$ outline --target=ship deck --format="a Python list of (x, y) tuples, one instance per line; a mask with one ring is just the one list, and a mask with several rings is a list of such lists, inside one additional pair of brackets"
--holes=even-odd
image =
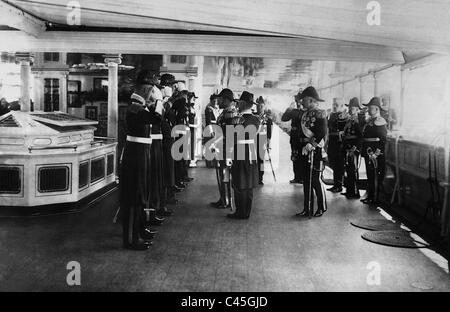
[[(381, 217), (380, 210), (362, 205), (359, 200), (347, 200), (342, 196), (328, 193), (328, 211), (322, 218), (300, 219), (293, 217), (303, 200), (302, 186), (288, 184), (292, 177), (289, 153), (281, 153), (277, 184), (268, 171), (265, 176), (265, 185), (255, 190), (252, 214), (250, 220), (230, 220), (224, 216), (229, 212), (208, 207), (209, 202), (217, 200), (218, 193), (213, 169), (201, 167), (191, 169), (189, 174), (196, 179), (178, 197), (180, 204), (174, 207), (175, 214), (166, 220), (149, 250), (141, 252), (122, 249), (121, 225), (112, 223), (118, 204), (118, 191), (114, 192), (94, 205), (78, 213), (20, 218), (0, 218), (0, 291), (250, 291), (419, 291), (428, 289), (434, 291), (450, 291), (450, 282), (447, 260), (429, 249), (412, 249), (388, 247), (363, 240), (360, 235), (366, 231), (350, 225), (349, 219)], [(66, 266), (69, 261), (78, 261), (81, 266), (81, 286), (69, 287), (66, 282), (67, 271)], [(367, 264), (374, 261), (380, 265), (380, 285), (368, 285), (367, 276), (371, 271)], [(281, 150), (290, 151), (287, 134), (280, 134)]]

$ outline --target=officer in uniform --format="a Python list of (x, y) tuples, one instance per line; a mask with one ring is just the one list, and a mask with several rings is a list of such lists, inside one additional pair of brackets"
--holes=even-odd
[(271, 118), (269, 113), (264, 108), (265, 105), (264, 100), (261, 95), (257, 100), (256, 108), (257, 107), (255, 115), (259, 118), (260, 122), (260, 129), (258, 132), (257, 140), (257, 144), (259, 171), (259, 185), (264, 185), (263, 179), (264, 173), (264, 165), (265, 155), (266, 149), (270, 149), (270, 142), (272, 134), (272, 130), (273, 122)]
[(323, 148), (326, 140), (327, 128), (326, 111), (318, 109), (318, 102), (324, 102), (319, 97), (314, 87), (310, 86), (305, 89), (299, 96), (305, 110), (301, 116), (300, 125), (300, 137), (299, 139), (301, 151), (301, 170), (303, 179), (304, 201), (304, 210), (296, 215), (297, 216), (311, 216), (313, 212), (314, 200), (314, 192), (317, 198), (318, 209), (314, 215), (316, 217), (320, 217), (327, 209), (326, 198), (320, 178), (320, 174), (323, 169), (323, 159), (327, 156)]
[(152, 139), (150, 138), (151, 130), (151, 125), (160, 122), (162, 110), (162, 103), (159, 101), (152, 105), (148, 105), (154, 91), (154, 82), (150, 77), (148, 71), (143, 71), (138, 74), (136, 86), (136, 90), (131, 96), (130, 104), (127, 110), (126, 117), (126, 126), (127, 136), (125, 145), (122, 156), (119, 187), (120, 191), (120, 199), (121, 215), (123, 230), (123, 242), (124, 248), (139, 250), (145, 250), (150, 246), (151, 242), (141, 240), (149, 240), (153, 238), (155, 231), (151, 231), (145, 228), (144, 209), (149, 207), (152, 196), (151, 191), (152, 176), (151, 167), (151, 151)]
[(387, 122), (381, 115), (382, 108), (380, 99), (374, 96), (366, 106), (368, 107), (369, 118), (364, 126), (362, 133), (362, 154), (365, 160), (368, 184), (367, 189), (367, 198), (360, 200), (366, 204), (376, 204), (378, 201), (379, 190), (383, 181), (385, 173), (385, 154), (384, 156), (387, 134)]
[(326, 190), (336, 193), (342, 192), (342, 188), (344, 172), (344, 159), (342, 143), (342, 132), (348, 119), (348, 113), (345, 111), (342, 99), (338, 98), (334, 98), (332, 108), (333, 110), (328, 119), (328, 126), (329, 136), (327, 153), (330, 165), (333, 170), (333, 179), (334, 183), (332, 187)]
[(358, 175), (359, 159), (361, 148), (361, 138), (362, 126), (359, 119), (359, 113), (361, 108), (357, 97), (353, 97), (348, 104), (349, 113), (349, 117), (342, 133), (344, 153), (345, 153), (345, 173), (346, 177), (344, 181), (346, 190), (342, 195), (344, 195), (348, 198), (360, 198), (358, 186), (359, 174)]
[(163, 189), (160, 198), (161, 202), (158, 214), (161, 216), (170, 216), (174, 212), (166, 207), (167, 204), (177, 204), (177, 202), (173, 188), (175, 184), (174, 161), (171, 152), (173, 141), (171, 134), (172, 127), (169, 114), (172, 105), (171, 98), (173, 94), (173, 90), (172, 88), (175, 79), (173, 75), (169, 74), (165, 74), (161, 76), (160, 86), (163, 96), (163, 114), (161, 122), (162, 142), (162, 187)]
[(231, 208), (232, 195), (231, 195), (230, 172), (231, 159), (226, 156), (231, 156), (232, 150), (227, 150), (226, 133), (226, 125), (237, 125), (239, 122), (239, 115), (236, 107), (235, 106), (235, 101), (233, 92), (229, 89), (225, 88), (218, 94), (219, 106), (223, 110), (217, 120), (217, 125), (222, 128), (222, 136), (218, 136), (216, 146), (216, 152), (219, 160), (218, 162), (217, 172), (218, 184), (220, 192), (220, 198), (217, 202), (210, 203), (211, 206), (220, 209)]
[[(214, 137), (213, 125), (217, 124), (217, 119), (220, 114), (220, 112), (217, 102), (218, 104), (217, 95), (213, 93), (210, 97), (210, 103), (206, 106), (205, 111), (205, 125), (209, 130), (208, 129), (209, 136), (205, 136), (204, 139), (204, 144), (208, 141), (213, 137)], [(214, 162), (210, 160), (206, 160), (206, 165), (209, 169), (214, 167)]]
[(238, 132), (247, 128), (249, 131), (240, 135), (236, 134), (234, 142), (234, 155), (231, 168), (232, 181), (232, 185), (234, 193), (234, 200), (236, 208), (235, 212), (227, 215), (227, 217), (235, 219), (248, 219), (251, 213), (253, 194), (253, 189), (258, 185), (259, 177), (259, 166), (257, 156), (256, 141), (257, 131), (260, 125), (260, 119), (252, 113), (251, 109), (254, 103), (253, 98), (253, 94), (246, 91), (244, 91), (241, 96), (238, 103), (239, 111), (238, 125), (243, 126)]
[[(195, 151), (196, 147), (196, 139), (197, 135), (196, 133), (197, 129), (196, 120), (196, 104), (195, 102), (198, 98), (195, 94), (194, 92), (189, 92), (188, 95), (188, 120), (190, 131), (190, 162), (188, 162), (188, 166), (191, 167), (196, 167)], [(188, 178), (189, 180), (193, 180), (193, 178)]]
[[(177, 125), (178, 127), (183, 126), (184, 130), (177, 130), (175, 140), (179, 139), (184, 136), (188, 134), (188, 106), (187, 102), (188, 94), (188, 90), (183, 82), (177, 82), (174, 93), (175, 100), (174, 100), (171, 111), (171, 120), (173, 125)], [(175, 186), (180, 189), (184, 189), (186, 185), (184, 185), (192, 180), (188, 178), (187, 163), (187, 159), (175, 160)], [(184, 155), (185, 151), (181, 151)]]
[(303, 177), (301, 174), (301, 145), (299, 141), (300, 133), (300, 122), (303, 111), (301, 102), (299, 98), (300, 92), (295, 96), (295, 101), (296, 105), (295, 108), (291, 106), (284, 113), (281, 118), (283, 122), (291, 121), (290, 141), (291, 149), (291, 159), (293, 163), (294, 179), (289, 181), (290, 183), (299, 184), (303, 183)]

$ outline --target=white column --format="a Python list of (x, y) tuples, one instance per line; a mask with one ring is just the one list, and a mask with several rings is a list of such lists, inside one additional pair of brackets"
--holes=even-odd
[[(199, 94), (199, 93), (196, 87), (197, 87), (197, 83), (196, 82), (198, 74), (197, 60), (197, 56), (188, 56), (189, 62), (188, 61), (187, 74), (188, 80), (187, 87), (191, 92), (195, 92), (196, 96), (200, 95)], [(190, 143), (195, 144), (194, 157), (195, 158), (191, 160), (191, 166), (195, 166), (196, 161), (198, 153), (198, 147), (199, 143), (198, 138), (198, 128), (195, 128), (195, 142)], [(199, 120), (200, 111), (196, 111), (196, 117), (195, 119), (197, 125)], [(200, 99), (195, 100), (199, 102)]]
[(20, 102), (21, 110), (26, 112), (30, 111), (30, 103), (31, 95), (30, 97), (31, 77), (31, 64), (33, 61), (33, 56), (29, 53), (16, 53), (16, 62), (20, 62), (21, 72), (21, 91)]
[(108, 66), (108, 117), (107, 136), (113, 138), (118, 139), (118, 66), (121, 62), (122, 59), (120, 54), (115, 54), (113, 55), (104, 55), (105, 59), (105, 62)]
[(59, 110), (65, 113), (69, 112), (68, 111), (67, 104), (67, 83), (69, 72), (63, 72), (60, 81), (60, 106)]

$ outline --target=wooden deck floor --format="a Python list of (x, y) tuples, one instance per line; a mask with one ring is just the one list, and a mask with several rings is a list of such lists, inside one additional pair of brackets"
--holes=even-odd
[[(268, 172), (265, 177), (266, 185), (256, 190), (252, 215), (249, 220), (229, 220), (224, 216), (229, 212), (208, 207), (208, 203), (217, 199), (214, 170), (200, 167), (190, 170), (195, 180), (179, 197), (181, 204), (174, 208), (175, 214), (161, 227), (152, 247), (147, 252), (125, 251), (121, 245), (121, 226), (111, 223), (118, 204), (117, 192), (82, 213), (44, 217), (13, 219), (0, 219), (0, 291), (97, 291), (101, 290), (126, 291), (421, 291), (413, 285), (428, 285), (435, 291), (450, 291), (450, 283), (447, 261), (447, 272), (429, 259), (421, 250), (394, 248), (373, 244), (361, 239), (362, 230), (351, 226), (348, 220), (357, 217), (381, 217), (378, 210), (364, 206), (358, 201), (348, 201), (343, 196), (328, 194), (328, 211), (322, 218), (298, 219), (293, 217), (303, 199), (302, 186), (288, 184), (292, 177), (288, 137), (280, 133), (280, 166), (277, 170), (278, 180), (276, 184)], [(66, 283), (68, 261), (78, 261), (81, 266), (81, 286), (69, 287)], [(369, 271), (366, 265), (375, 260), (380, 266), (380, 285), (368, 285), (366, 281)]]

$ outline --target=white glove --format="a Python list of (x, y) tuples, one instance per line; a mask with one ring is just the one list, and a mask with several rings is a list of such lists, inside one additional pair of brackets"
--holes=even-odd
[(161, 100), (157, 100), (155, 110), (155, 112), (161, 115), (162, 115), (163, 107), (163, 101)]
[(161, 90), (155, 86), (153, 86), (151, 91), (150, 94), (150, 101), (152, 102), (156, 102), (158, 100), (163, 100), (163, 96)]
[(173, 95), (173, 91), (171, 87), (165, 86), (162, 90), (163, 96), (164, 98), (169, 97), (171, 97)]
[(307, 143), (309, 144), (305, 144), (307, 145), (303, 147), (302, 151), (302, 155), (308, 155), (308, 153), (316, 149), (315, 148), (311, 143)]

